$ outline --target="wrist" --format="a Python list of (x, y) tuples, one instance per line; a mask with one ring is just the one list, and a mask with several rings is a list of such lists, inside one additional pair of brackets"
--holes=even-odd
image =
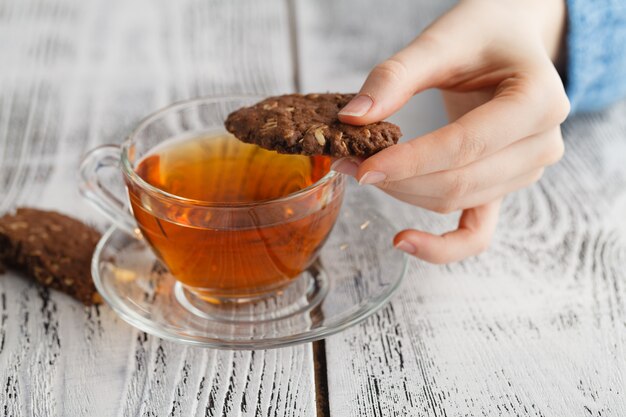
[(524, 5), (530, 6), (532, 15), (536, 18), (541, 38), (547, 53), (552, 61), (558, 67), (562, 61), (564, 49), (567, 18), (566, 0), (521, 0)]

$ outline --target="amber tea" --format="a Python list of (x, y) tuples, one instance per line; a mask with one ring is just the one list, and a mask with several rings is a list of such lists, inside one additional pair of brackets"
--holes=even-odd
[[(342, 200), (342, 192), (330, 192), (325, 188), (304, 190), (327, 175), (330, 169), (330, 159), (318, 156), (283, 155), (241, 142), (227, 134), (220, 134), (169, 140), (153, 150), (136, 165), (135, 172), (146, 182), (162, 191), (186, 200), (180, 204), (162, 202), (154, 205), (148, 192), (128, 182), (132, 210), (142, 233), (175, 277), (189, 289), (209, 299), (253, 297), (286, 284), (310, 265), (334, 224)], [(297, 199), (282, 199), (297, 192), (307, 194)]]

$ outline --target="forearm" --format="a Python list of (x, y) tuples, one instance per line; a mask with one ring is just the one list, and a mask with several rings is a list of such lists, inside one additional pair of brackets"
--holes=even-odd
[(534, 25), (536, 31), (529, 35), (539, 33), (546, 51), (564, 79), (573, 112), (591, 111), (599, 110), (620, 99), (626, 97), (626, 2), (619, 0), (509, 0), (503, 6), (513, 10), (516, 15), (523, 16), (529, 25)]

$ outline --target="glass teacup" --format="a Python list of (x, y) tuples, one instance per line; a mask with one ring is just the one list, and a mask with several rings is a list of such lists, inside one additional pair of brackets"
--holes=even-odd
[[(81, 167), (81, 189), (84, 195), (93, 202), (119, 226), (132, 233), (140, 233), (170, 272), (187, 289), (210, 302), (243, 302), (275, 294), (311, 265), (335, 223), (343, 197), (344, 181), (342, 176), (330, 170), (330, 161), (324, 157), (286, 156), (241, 143), (223, 131), (223, 121), (231, 111), (258, 101), (260, 97), (216, 97), (193, 100), (172, 105), (146, 118), (129, 136), (121, 146), (108, 145), (93, 150), (85, 158)], [(101, 184), (101, 169), (120, 165), (126, 185), (132, 217), (127, 205)], [(250, 164), (242, 171), (237, 164), (245, 160)]]

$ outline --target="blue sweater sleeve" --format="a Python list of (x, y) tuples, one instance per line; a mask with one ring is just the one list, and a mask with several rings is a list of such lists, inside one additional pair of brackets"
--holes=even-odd
[(567, 0), (569, 18), (567, 44), (567, 92), (574, 112), (593, 111), (598, 110), (626, 96), (626, 0)]

